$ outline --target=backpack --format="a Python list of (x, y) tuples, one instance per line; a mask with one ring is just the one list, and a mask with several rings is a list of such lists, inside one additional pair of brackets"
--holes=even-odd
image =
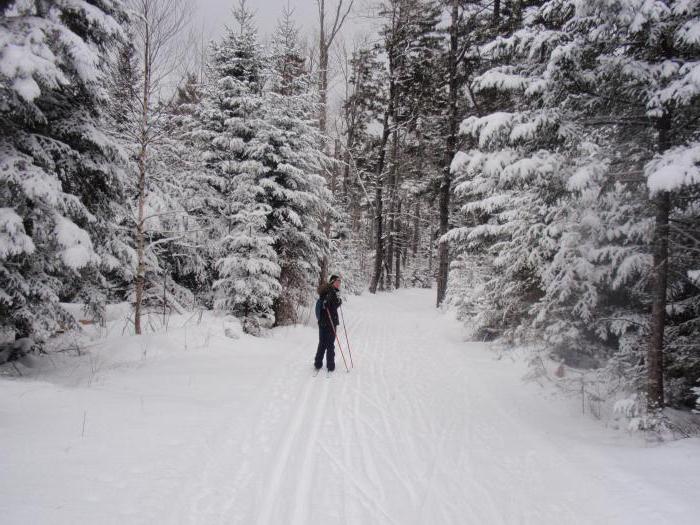
[(317, 321), (320, 322), (325, 303), (322, 297), (319, 297), (316, 302), (315, 307), (315, 313)]

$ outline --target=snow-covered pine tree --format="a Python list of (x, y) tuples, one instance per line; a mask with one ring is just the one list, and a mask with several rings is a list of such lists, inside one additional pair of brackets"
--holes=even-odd
[(605, 363), (623, 341), (628, 349), (639, 334), (640, 288), (633, 285), (642, 277), (646, 261), (643, 250), (646, 228), (639, 185), (624, 174), (615, 158), (619, 150), (626, 150), (625, 161), (631, 169), (639, 149), (629, 135), (620, 134), (606, 116), (610, 111), (610, 98), (604, 91), (605, 82), (590, 71), (596, 62), (590, 58), (600, 53), (599, 46), (585, 40), (589, 28), (578, 19), (570, 3), (557, 1), (543, 3), (511, 40), (518, 50), (510, 63), (540, 62), (537, 76), (523, 79), (528, 105), (557, 117), (559, 142), (544, 143), (560, 157), (558, 172), (565, 186), (548, 198), (546, 227), (538, 238), (547, 242), (548, 257), (541, 258), (535, 270), (541, 285), (541, 297), (533, 304), (524, 320), (534, 335), (545, 342), (549, 351), (572, 366), (597, 367)]
[[(546, 73), (546, 62), (540, 60), (537, 49), (544, 52), (557, 45), (557, 30), (540, 31), (543, 27), (523, 27), (519, 13), (513, 13), (516, 19), (503, 24), (520, 28), (505, 38), (494, 32), (494, 39), (481, 45), (481, 53), (490, 58), (489, 66), (472, 84), (481, 111), (495, 109), (481, 116), (473, 116), (462, 122), (461, 131), (472, 141), (473, 149), (456, 157), (451, 167), (458, 177), (457, 196), (466, 202), (462, 208), (467, 225), (450, 231), (445, 239), (469, 252), (486, 255), (491, 268), (487, 282), (483, 284), (484, 300), (475, 325), (484, 335), (499, 332), (511, 338), (522, 335), (531, 305), (541, 298), (544, 289), (538, 272), (552, 255), (551, 225), (557, 214), (557, 203), (564, 191), (566, 158), (561, 154), (567, 137), (562, 126), (564, 114), (557, 108), (541, 104), (543, 93), (536, 89), (541, 76)], [(538, 14), (546, 19), (548, 27), (560, 28), (563, 22), (558, 11), (548, 15), (531, 6), (524, 17), (540, 26)]]
[(567, 12), (568, 21), (559, 33), (558, 41), (547, 58), (546, 72), (539, 85), (548, 107), (557, 107), (565, 112), (565, 130), (571, 138), (566, 142), (566, 191), (561, 200), (555, 222), (551, 227), (552, 255), (540, 272), (544, 295), (532, 308), (533, 328), (556, 357), (573, 366), (594, 369), (605, 390), (598, 393), (604, 397), (617, 389), (636, 391), (640, 389), (643, 358), (639, 351), (646, 324), (644, 318), (645, 288), (651, 263), (648, 252), (650, 217), (639, 172), (651, 138), (639, 116), (639, 109), (618, 91), (619, 84), (600, 58), (609, 48), (611, 41), (594, 37), (600, 24), (581, 14), (575, 5), (559, 2), (549, 2), (542, 7), (542, 12)]
[[(454, 164), (458, 170), (471, 164), (472, 174), (462, 171), (466, 183), (458, 185), (458, 192), (467, 191), (467, 202), (484, 190), (484, 199), (465, 203), (466, 221), (476, 225), (462, 230), (471, 264), (495, 264), (470, 291), (459, 301), (467, 310), (476, 312), (476, 328), (489, 338), (507, 328), (499, 325), (511, 315), (509, 330), (544, 341), (550, 351), (570, 365), (590, 367), (603, 365), (621, 344), (629, 349), (639, 335), (639, 287), (629, 286), (641, 277), (645, 259), (643, 248), (646, 229), (638, 186), (624, 181), (617, 169), (611, 173), (616, 147), (627, 150), (625, 161), (633, 167), (634, 143), (624, 142), (610, 122), (598, 119), (609, 111), (602, 102), (611, 99), (591, 92), (600, 89), (600, 81), (586, 69), (595, 63), (596, 48), (577, 38), (571, 27), (577, 27), (573, 7), (565, 1), (551, 1), (525, 11), (523, 27), (509, 36), (495, 38), (485, 49), (502, 52), (505, 60), (479, 77), (474, 85), (478, 106), (502, 109), (505, 102), (519, 111), (496, 112), (483, 119), (473, 118), (467, 123), (478, 126), (479, 147), (473, 156), (459, 156)], [(489, 142), (493, 133), (505, 126), (504, 156)], [(522, 169), (529, 176), (513, 179), (512, 174)], [(497, 248), (484, 259), (484, 247)], [(515, 94), (509, 101), (501, 95)]]
[(165, 111), (163, 137), (157, 142), (157, 154), (161, 167), (158, 171), (162, 191), (168, 196), (172, 213), (162, 216), (164, 237), (171, 239), (161, 245), (161, 265), (165, 266), (174, 286), (169, 290), (187, 301), (192, 292), (200, 303), (211, 307), (211, 288), (213, 281), (213, 261), (210, 246), (210, 229), (214, 227), (215, 221), (210, 203), (216, 201), (216, 177), (206, 168), (202, 152), (193, 137), (198, 125), (196, 115), (201, 99), (201, 88), (199, 79), (190, 72), (182, 85), (178, 87), (176, 95)]
[[(622, 106), (628, 112), (641, 109), (636, 116), (651, 122), (652, 146), (648, 151), (643, 170), (653, 200), (655, 216), (652, 241), (651, 310), (649, 337), (646, 359), (647, 378), (646, 399), (649, 409), (662, 408), (668, 401), (692, 406), (692, 391), (700, 371), (700, 359), (687, 358), (699, 349), (696, 342), (699, 328), (697, 287), (688, 277), (698, 263), (686, 254), (695, 248), (697, 242), (693, 233), (697, 225), (697, 194), (700, 181), (698, 166), (699, 137), (697, 127), (699, 115), (700, 89), (696, 80), (700, 67), (697, 58), (700, 54), (700, 5), (697, 1), (677, 0), (650, 2), (634, 0), (627, 2), (577, 2), (577, 14), (598, 25), (590, 38), (608, 44), (607, 52), (600, 55), (601, 73), (619, 81), (618, 93), (628, 103)], [(664, 385), (665, 373), (672, 374), (675, 382), (671, 398)]]
[(324, 140), (314, 119), (318, 111), (318, 96), (312, 89), (312, 80), (299, 45), (298, 34), (289, 10), (285, 10), (273, 36), (265, 92), (265, 123), (258, 140), (267, 142), (267, 150), (263, 161), (268, 169), (258, 183), (265, 189), (265, 201), (271, 209), (266, 232), (272, 236), (281, 271), (280, 276), (281, 293), (275, 303), (275, 319), (278, 324), (294, 323), (298, 321), (297, 308), (308, 303), (309, 293), (318, 278), (319, 264), (327, 250), (327, 242), (323, 229), (322, 219), (331, 213), (332, 196), (327, 189), (323, 171), (331, 165), (331, 161), (323, 152)]
[(81, 299), (98, 318), (104, 306), (104, 285), (101, 269), (118, 265), (112, 222), (119, 212), (124, 180), (121, 168), (119, 146), (103, 133), (105, 92), (103, 82), (107, 51), (121, 37), (125, 15), (121, 2), (110, 0), (95, 2), (53, 2), (40, 0), (30, 3), (17, 3), (4, 9), (0, 24), (0, 194), (2, 248), (0, 255), (0, 325), (20, 336), (47, 337), (62, 324), (69, 325), (72, 321), (59, 306), (59, 301)]
[[(692, 390), (700, 369), (689, 339), (697, 335), (697, 288), (688, 278), (688, 270), (694, 267), (694, 238), (687, 233), (697, 225), (697, 168), (691, 152), (697, 148), (698, 91), (689, 80), (698, 54), (697, 27), (698, 3), (676, 2), (574, 2), (572, 19), (567, 28), (569, 42), (553, 55), (548, 67), (550, 78), (557, 79), (572, 103), (585, 108), (577, 122), (595, 130), (585, 134), (590, 153), (569, 182), (572, 198), (560, 238), (569, 240), (560, 244), (547, 274), (554, 277), (540, 306), (553, 298), (569, 315), (558, 316), (546, 308), (538, 312), (539, 319), (568, 318), (565, 326), (580, 325), (567, 339), (582, 335), (592, 354), (596, 346), (586, 334), (594, 332), (605, 350), (594, 356), (599, 364), (610, 358), (602, 374), (612, 374), (626, 390), (647, 394), (636, 399), (648, 400), (646, 408), (653, 410), (666, 402), (692, 409), (695, 400)], [(645, 176), (654, 201), (653, 208), (646, 199)], [(589, 327), (572, 320), (572, 314), (588, 321)], [(651, 303), (652, 317), (646, 316)]]
[[(692, 240), (683, 231), (697, 223), (692, 175), (688, 176), (688, 157), (676, 164), (663, 160), (666, 150), (687, 151), (698, 136), (692, 127), (697, 118), (697, 92), (688, 88), (689, 58), (697, 55), (697, 41), (685, 39), (692, 30), (695, 7), (685, 3), (581, 3), (575, 3), (565, 45), (551, 55), (547, 74), (566, 92), (570, 105), (586, 109), (570, 122), (584, 131), (581, 144), (590, 150), (569, 181), (568, 209), (562, 217), (555, 258), (542, 275), (547, 284), (546, 294), (535, 309), (538, 320), (546, 327), (545, 335), (597, 365), (607, 363), (600, 373), (632, 393), (648, 392), (637, 399), (655, 399), (646, 408), (662, 405), (665, 373), (674, 379), (665, 399), (677, 406), (693, 407), (692, 387), (699, 370), (687, 337), (696, 331), (697, 310), (694, 299), (697, 293), (687, 277), (688, 264), (692, 267)], [(643, 174), (649, 176), (651, 193), (655, 195), (656, 218), (644, 195)], [(674, 207), (667, 206), (671, 194), (659, 195), (682, 186), (684, 194)], [(680, 219), (669, 235), (669, 213)], [(675, 240), (678, 253), (661, 254)], [(645, 353), (643, 339), (649, 332), (653, 335)], [(648, 304), (654, 305), (652, 318), (647, 317)], [(677, 299), (678, 309), (668, 302)], [(667, 182), (655, 186), (663, 178)]]
[[(454, 160), (463, 182), (457, 188), (467, 200), (464, 209), (476, 225), (452, 232), (474, 257), (488, 252), (494, 264), (488, 274), (503, 272), (486, 280), (479, 299), (459, 302), (470, 308), (480, 299), (476, 323), (485, 331), (496, 328), (500, 334), (505, 327), (491, 324), (489, 317), (502, 321), (511, 315), (509, 329), (541, 339), (570, 365), (599, 367), (602, 375), (616, 375), (615, 383), (638, 393), (648, 382), (650, 398), (659, 407), (659, 391), (663, 391), (661, 357), (646, 360), (641, 341), (647, 331), (650, 275), (656, 283), (655, 323), (666, 321), (666, 371), (674, 383), (666, 398), (690, 407), (695, 400), (691, 388), (698, 374), (689, 339), (697, 331), (697, 290), (692, 280), (696, 240), (687, 234), (697, 223), (697, 167), (696, 150), (697, 92), (690, 84), (698, 43), (693, 37), (698, 5), (685, 2), (582, 2), (548, 1), (523, 9), (521, 22), (502, 24), (512, 32), (481, 47), (497, 61), (475, 81), (476, 104), (487, 116), (468, 119), (462, 127), (477, 141), (475, 150)], [(647, 203), (641, 175), (647, 175), (652, 193), (675, 198), (673, 207), (657, 205), (656, 241), (652, 242), (653, 215)], [(657, 314), (666, 294), (658, 293), (658, 284), (668, 279), (669, 301), (665, 316)], [(511, 186), (518, 165), (535, 176)], [(659, 252), (669, 240), (678, 251), (669, 258)], [(518, 291), (530, 275), (532, 287)], [(554, 170), (545, 169), (543, 158), (553, 162)], [(667, 259), (670, 272), (663, 278)]]
[(273, 247), (275, 240), (268, 231), (271, 208), (266, 203), (266, 189), (260, 183), (270, 169), (263, 164), (270, 145), (259, 138), (265, 125), (264, 65), (251, 12), (245, 1), (241, 0), (233, 11), (238, 27), (228, 30), (221, 42), (213, 44), (209, 58), (207, 83), (203, 90), (201, 104), (197, 112), (198, 124), (193, 136), (203, 151), (205, 165), (211, 171), (210, 180), (214, 196), (208, 203), (215, 218), (212, 227), (213, 258), (217, 276), (215, 283), (215, 307), (241, 317), (245, 331), (256, 334), (275, 323), (273, 306), (280, 292), (278, 258)]
[(275, 324), (274, 307), (275, 301), (282, 291), (279, 281), (280, 268), (274, 246), (274, 238), (266, 233), (271, 207), (256, 201), (261, 198), (261, 189), (254, 173), (242, 172), (236, 177), (234, 190), (229, 193), (231, 200), (229, 221), (230, 229), (219, 242), (220, 257), (214, 262), (219, 278), (214, 282), (215, 298), (214, 306), (219, 310), (229, 312), (241, 319), (243, 330), (251, 335), (260, 335), (264, 329), (271, 328)]

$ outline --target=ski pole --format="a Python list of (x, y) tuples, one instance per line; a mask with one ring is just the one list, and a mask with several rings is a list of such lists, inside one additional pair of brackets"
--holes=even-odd
[(348, 348), (349, 355), (351, 363), (351, 367), (354, 368), (354, 365), (352, 356), (351, 349), (347, 332), (346, 325), (344, 319), (344, 314), (341, 305), (340, 309), (342, 322)]
[(346, 368), (346, 370), (349, 374), (349, 369), (346, 362), (338, 336), (334, 326), (332, 318), (330, 314), (330, 312), (326, 306), (327, 317), (328, 316), (330, 324), (337, 342), (338, 342), (338, 346)]

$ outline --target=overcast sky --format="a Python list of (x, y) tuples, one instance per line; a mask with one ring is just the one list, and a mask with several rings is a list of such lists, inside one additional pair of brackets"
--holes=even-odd
[[(259, 35), (263, 39), (272, 32), (287, 2), (294, 11), (294, 18), (301, 29), (303, 37), (308, 37), (316, 33), (318, 26), (316, 0), (248, 0), (248, 4), (256, 13), (256, 19), (259, 30)], [(232, 8), (238, 0), (192, 0), (196, 10), (199, 23), (203, 25), (207, 35), (213, 39), (218, 37), (223, 33), (225, 25), (233, 25)], [(348, 27), (354, 27), (358, 22), (354, 19)], [(334, 6), (335, 2), (331, 0), (330, 5)], [(361, 3), (356, 0), (357, 5)]]
[[(318, 14), (316, 0), (248, 0), (248, 4), (256, 13), (256, 23), (258, 27), (260, 40), (264, 42), (274, 29), (283, 9), (288, 3), (294, 11), (294, 18), (301, 31), (300, 37), (302, 41), (315, 46), (318, 32)], [(204, 31), (204, 43), (220, 38), (224, 33), (226, 25), (231, 26), (235, 23), (231, 10), (238, 0), (189, 0), (194, 4), (195, 16), (193, 23)], [(355, 6), (340, 36), (351, 49), (353, 39), (357, 36), (366, 34), (371, 25), (365, 17), (358, 17), (357, 13), (367, 11), (366, 5), (371, 0), (355, 0)], [(339, 106), (343, 88), (341, 75), (334, 75), (334, 67), (331, 63), (329, 109), (332, 114)], [(327, 0), (327, 9), (335, 8), (337, 0)]]

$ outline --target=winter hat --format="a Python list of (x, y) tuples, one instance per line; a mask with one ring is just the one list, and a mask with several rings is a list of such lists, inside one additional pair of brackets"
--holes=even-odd
[(329, 280), (329, 284), (333, 284), (335, 281), (339, 279), (339, 276), (335, 275), (331, 275), (330, 279)]

